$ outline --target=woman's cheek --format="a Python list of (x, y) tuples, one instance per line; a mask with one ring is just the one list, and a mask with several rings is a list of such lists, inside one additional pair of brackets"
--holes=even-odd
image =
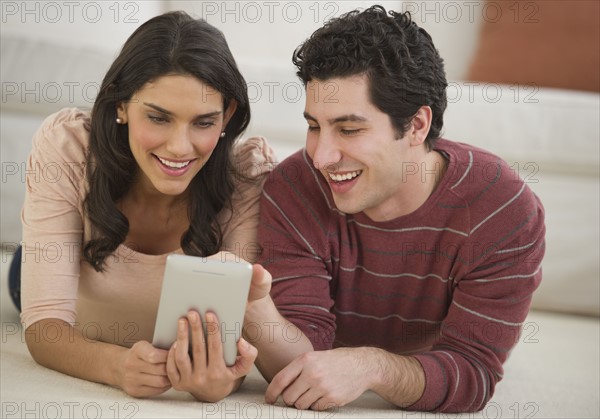
[(164, 129), (160, 127), (149, 126), (143, 123), (139, 130), (137, 130), (136, 135), (140, 144), (145, 148), (149, 149), (153, 149), (158, 147), (164, 143), (168, 141), (168, 136)]

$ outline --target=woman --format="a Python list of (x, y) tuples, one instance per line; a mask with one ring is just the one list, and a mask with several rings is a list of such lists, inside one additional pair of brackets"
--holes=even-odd
[[(106, 74), (90, 115), (76, 109), (66, 109), (49, 117), (35, 135), (30, 157), (23, 215), (23, 256), (21, 276), (21, 305), (27, 345), (33, 358), (44, 366), (77, 377), (119, 387), (131, 396), (144, 397), (160, 394), (172, 387), (189, 392), (202, 401), (218, 401), (236, 389), (250, 370), (257, 353), (255, 348), (240, 338), (237, 364), (227, 368), (221, 356), (210, 356), (222, 349), (219, 334), (208, 334), (207, 350), (203, 345), (202, 320), (194, 310), (178, 323), (178, 340), (169, 351), (153, 347), (151, 342), (166, 258), (172, 252), (208, 257), (222, 251), (230, 251), (252, 262), (256, 255), (245, 250), (253, 247), (258, 219), (258, 201), (265, 175), (273, 161), (266, 141), (257, 137), (234, 146), (234, 140), (246, 129), (250, 116), (246, 86), (221, 32), (204, 22), (177, 11), (150, 19), (133, 33)], [(271, 284), (261, 267), (256, 265), (249, 300), (267, 296)], [(208, 315), (207, 326), (218, 330), (217, 319)], [(193, 363), (188, 352), (188, 341), (194, 342)], [(253, 177), (246, 176), (244, 169), (251, 169)]]

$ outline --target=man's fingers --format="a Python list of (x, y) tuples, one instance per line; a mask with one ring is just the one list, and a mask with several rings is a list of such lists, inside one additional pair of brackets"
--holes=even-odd
[(294, 382), (284, 389), (281, 395), (283, 402), (288, 406), (292, 406), (296, 407), (297, 401), (303, 396), (308, 393), (310, 393), (306, 396), (310, 399), (311, 403), (306, 402), (308, 407), (314, 401), (318, 400), (319, 396), (315, 395), (311, 397), (311, 389), (309, 385), (305, 383), (298, 377)]
[(257, 283), (262, 282), (263, 277), (264, 273), (265, 270), (263, 266), (259, 264), (253, 264), (252, 267), (252, 276), (251, 283)]
[(270, 273), (259, 264), (254, 264), (252, 270), (252, 277), (248, 301), (252, 301), (263, 298), (269, 293), (271, 286), (272, 278)]
[(286, 404), (291, 405), (298, 409), (306, 409), (323, 410), (321, 409), (314, 409), (314, 406), (318, 406), (319, 401), (322, 400), (319, 391), (314, 388), (310, 388), (294, 400), (292, 395), (291, 398), (293, 399), (290, 404), (285, 400), (287, 399), (286, 390), (283, 397)]
[(311, 405), (310, 408), (311, 410), (320, 411), (328, 410), (334, 408), (339, 407), (339, 405), (325, 398), (320, 398)]
[(278, 373), (275, 376), (267, 388), (265, 395), (265, 402), (271, 404), (275, 403), (279, 397), (287, 387), (297, 380), (301, 373), (304, 365), (296, 359)]

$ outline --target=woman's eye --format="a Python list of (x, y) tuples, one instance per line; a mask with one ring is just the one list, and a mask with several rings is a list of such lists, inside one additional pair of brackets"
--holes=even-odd
[(166, 118), (158, 116), (152, 115), (148, 115), (148, 118), (155, 123), (159, 124), (163, 124), (169, 121)]
[(206, 121), (198, 121), (200, 122), (196, 122), (195, 125), (202, 128), (207, 128), (211, 127), (215, 125), (214, 122)]

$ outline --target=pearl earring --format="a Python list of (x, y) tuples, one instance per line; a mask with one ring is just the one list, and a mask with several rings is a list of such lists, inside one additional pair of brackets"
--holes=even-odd
[(118, 124), (122, 124), (122, 122), (123, 122), (121, 118), (117, 117), (116, 119), (116, 123)]
[(222, 133), (221, 131), (220, 138), (224, 138), (226, 134), (224, 130)]

